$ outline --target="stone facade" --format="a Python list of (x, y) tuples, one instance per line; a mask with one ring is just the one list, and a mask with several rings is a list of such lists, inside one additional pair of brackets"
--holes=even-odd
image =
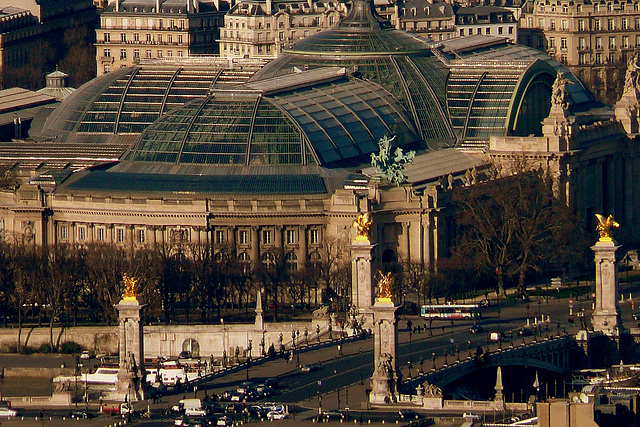
[(228, 57), (275, 58), (282, 50), (283, 46), (323, 30), (334, 27), (339, 22), (341, 13), (345, 12), (345, 7), (343, 3), (331, 1), (321, 2), (314, 0), (303, 2), (279, 1), (243, 1), (234, 6), (224, 18), (225, 22), (220, 34), (220, 56)]
[[(32, 83), (16, 73), (24, 67), (40, 67), (49, 65), (41, 59), (52, 54), (49, 42), (54, 45), (60, 41), (64, 31), (74, 25), (83, 27), (92, 32), (95, 26), (96, 10), (91, 0), (46, 1), (27, 0), (0, 0), (0, 88), (19, 86), (26, 87)], [(42, 85), (44, 85), (45, 75), (52, 69), (40, 69)], [(9, 78), (9, 87), (4, 83)]]
[(537, 0), (527, 4), (520, 19), (520, 29), (519, 42), (545, 52), (568, 66), (596, 95), (609, 94), (605, 100), (611, 103), (619, 96), (624, 65), (631, 53), (640, 47), (640, 3), (631, 1), (600, 3), (581, 0), (576, 2), (564, 1), (556, 1), (548, 2)]
[(218, 46), (216, 41), (219, 36), (219, 28), (223, 25), (224, 15), (231, 5), (221, 1), (184, 0), (181, 5), (163, 0), (118, 0), (106, 7), (100, 15), (100, 26), (96, 31), (96, 59), (98, 76), (118, 68), (130, 66), (139, 59), (153, 59), (169, 57), (185, 57), (202, 54), (218, 54)]

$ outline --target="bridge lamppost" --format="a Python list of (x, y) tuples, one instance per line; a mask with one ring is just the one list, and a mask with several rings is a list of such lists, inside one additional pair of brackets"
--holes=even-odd
[(432, 352), (432, 369), (435, 370), (436, 370), (436, 357), (435, 352)]

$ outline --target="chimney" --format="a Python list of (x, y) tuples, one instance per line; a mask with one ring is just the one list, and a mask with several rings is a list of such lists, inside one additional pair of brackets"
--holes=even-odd
[(120, 0), (115, 0), (115, 10), (116, 12), (120, 12)]
[(266, 0), (266, 11), (267, 15), (272, 15), (272, 0)]
[(156, 0), (156, 13), (161, 13), (161, 0)]
[(195, 13), (199, 13), (200, 0), (193, 0), (194, 10)]
[(186, 0), (186, 12), (189, 14), (193, 13), (192, 10), (192, 0)]

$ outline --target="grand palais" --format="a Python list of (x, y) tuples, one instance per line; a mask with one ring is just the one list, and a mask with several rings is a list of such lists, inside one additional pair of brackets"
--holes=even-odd
[[(0, 223), (4, 236), (34, 244), (108, 242), (130, 247), (160, 243), (210, 243), (233, 245), (240, 260), (268, 262), (280, 250), (291, 264), (300, 266), (321, 256), (321, 245), (328, 239), (349, 239), (356, 235), (350, 226), (360, 211), (373, 215), (372, 239), (381, 258), (411, 260), (429, 265), (449, 252), (454, 225), (448, 208), (451, 188), (473, 184), (489, 162), (506, 162), (512, 156), (524, 156), (553, 172), (558, 195), (589, 224), (595, 213), (614, 214), (630, 244), (640, 223), (640, 187), (637, 143), (625, 124), (638, 118), (632, 101), (616, 109), (599, 103), (562, 64), (529, 47), (511, 44), (506, 38), (476, 35), (433, 43), (392, 27), (372, 12), (368, 2), (354, 0), (345, 19), (332, 29), (319, 32), (286, 47), (278, 58), (268, 63), (252, 59), (177, 58), (140, 61), (133, 66), (115, 70), (86, 83), (61, 103), (43, 106), (34, 117), (27, 139), (0, 143), (0, 162), (24, 179), (19, 188), (0, 192)], [(404, 170), (408, 182), (397, 187), (372, 178), (371, 153), (378, 153), (378, 142), (383, 136), (394, 137), (393, 146), (417, 152), (413, 163)]]

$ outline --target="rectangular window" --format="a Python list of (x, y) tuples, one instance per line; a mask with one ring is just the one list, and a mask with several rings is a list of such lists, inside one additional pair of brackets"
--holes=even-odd
[(579, 53), (578, 58), (578, 64), (581, 65), (587, 65), (586, 54), (584, 53)]
[(610, 36), (609, 39), (609, 45), (608, 43), (609, 49), (615, 49), (616, 47), (616, 37), (614, 36)]
[(134, 33), (134, 40), (135, 42), (139, 42), (140, 39), (139, 34), (140, 33)]
[(116, 241), (119, 242), (124, 242), (125, 232), (124, 228), (117, 228), (116, 231)]
[(62, 225), (61, 227), (60, 225), (60, 238), (65, 240), (68, 239), (68, 230), (66, 225)]
[(627, 36), (623, 36), (622, 39), (622, 48), (629, 48), (629, 37)]
[(503, 33), (503, 27), (498, 27), (498, 35), (502, 35)]
[(465, 31), (464, 29), (460, 29), (459, 34), (460, 36), (464, 36), (465, 35)]
[(595, 54), (595, 64), (599, 65), (602, 64), (602, 53), (599, 53), (599, 52)]
[(162, 34), (157, 34), (156, 39), (156, 40), (158, 43), (162, 43)]
[(602, 49), (602, 38), (600, 37), (596, 37), (595, 40), (595, 48), (598, 49)]
[(172, 57), (173, 53), (170, 49), (168, 52), (167, 50), (167, 55), (168, 57)]
[(563, 50), (567, 50), (567, 39), (566, 37), (562, 37), (561, 40), (561, 49)]
[(568, 30), (568, 21), (566, 20), (562, 20), (561, 23), (561, 30), (565, 31)]
[(110, 42), (110, 33), (104, 33), (103, 36), (103, 41), (106, 42)]
[(581, 20), (583, 19), (579, 20), (578, 21), (578, 30), (581, 31), (585, 31), (585, 20)]
[(140, 57), (140, 53), (139, 49), (134, 49), (134, 57), (135, 59), (139, 59)]
[(104, 49), (103, 52), (103, 56), (105, 57), (109, 57), (111, 56), (110, 51), (110, 49)]
[(215, 233), (215, 240), (216, 244), (220, 244), (224, 243), (224, 231), (222, 230), (216, 230)]
[(152, 51), (150, 50), (146, 50), (146, 56), (147, 58), (151, 58), (152, 56)]
[(554, 37), (550, 37), (549, 40), (549, 48), (553, 49), (554, 47), (555, 49), (555, 39)]
[(163, 54), (161, 50), (158, 50), (157, 53), (157, 58), (162, 58), (163, 56)]
[(127, 57), (127, 53), (126, 49), (121, 49), (120, 52), (120, 59), (126, 59)]
[(585, 49), (586, 47), (586, 39), (583, 37), (579, 37), (578, 40), (578, 49)]
[(138, 229), (137, 232), (137, 239), (138, 243), (145, 243), (146, 237), (146, 233), (144, 229)]
[(105, 228), (103, 227), (99, 227), (95, 230), (97, 230), (97, 240), (100, 241), (105, 241)]
[(183, 57), (183, 51), (177, 51), (177, 56), (179, 57)]
[(183, 35), (178, 35), (178, 44), (183, 44)]
[(608, 56), (608, 62), (612, 64), (616, 62), (615, 53), (616, 52), (610, 52)]
[(609, 31), (615, 30), (615, 23), (614, 19), (610, 18), (607, 22), (607, 27)]
[(168, 43), (172, 43), (173, 41), (173, 37), (172, 35), (168, 35), (167, 37), (167, 41)]
[(594, 22), (594, 29), (597, 31), (601, 31), (602, 29), (601, 21), (600, 19), (596, 19)]
[(240, 230), (239, 235), (239, 243), (243, 245), (247, 245), (249, 242), (249, 235), (248, 231), (244, 230)]
[(286, 243), (289, 244), (295, 244), (296, 242), (296, 231), (292, 229), (290, 229), (286, 231)]
[(122, 33), (120, 34), (121, 38), (121, 42), (123, 43), (126, 43), (127, 39), (127, 37), (126, 33)]
[(78, 238), (81, 242), (82, 241), (86, 240), (86, 232), (87, 230), (85, 226), (79, 226), (78, 229)]
[(150, 34), (146, 34), (146, 41), (147, 43), (151, 43), (152, 41), (152, 35)]
[(491, 33), (491, 29), (490, 27), (486, 27), (485, 29), (485, 33), (486, 35), (490, 35)]
[(640, 47), (640, 35), (636, 35), (636, 41), (635, 43), (636, 47)]
[(320, 233), (318, 229), (311, 229), (310, 232), (310, 243), (313, 244), (319, 244), (320, 242)]
[(271, 230), (263, 230), (262, 233), (262, 243), (266, 245), (271, 244), (272, 240), (272, 235)]
[(551, 20), (550, 23), (550, 30), (554, 30), (556, 29), (555, 20)]
[(622, 28), (623, 30), (627, 30), (629, 27), (629, 23), (628, 18), (624, 18), (622, 21)]

